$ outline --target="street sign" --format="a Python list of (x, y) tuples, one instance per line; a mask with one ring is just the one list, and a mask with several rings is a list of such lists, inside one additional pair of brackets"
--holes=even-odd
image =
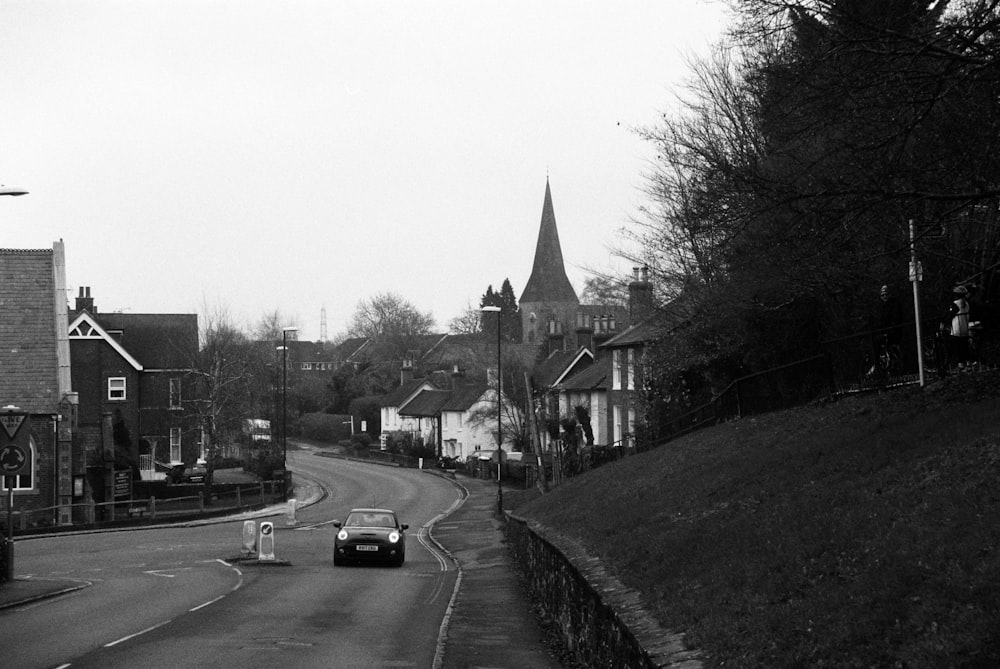
[(261, 523), (260, 528), (259, 549), (258, 560), (265, 561), (271, 561), (275, 560), (274, 549), (274, 537), (273, 522), (266, 521)]
[(9, 444), (0, 449), (0, 471), (3, 475), (8, 476), (22, 475), (28, 472), (29, 464), (29, 459), (27, 454), (23, 448), (15, 444)]
[(12, 476), (30, 473), (30, 420), (27, 413), (13, 410), (13, 407), (6, 407), (0, 411), (0, 457), (0, 471), (4, 475)]

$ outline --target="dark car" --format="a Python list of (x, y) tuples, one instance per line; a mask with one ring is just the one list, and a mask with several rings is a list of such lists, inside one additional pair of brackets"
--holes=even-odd
[(204, 483), (206, 475), (206, 470), (204, 466), (200, 465), (187, 466), (183, 464), (178, 464), (173, 466), (167, 474), (166, 478), (168, 482), (173, 484), (192, 483)]
[(352, 509), (343, 523), (336, 520), (332, 524), (339, 530), (335, 539), (333, 561), (335, 565), (341, 565), (349, 561), (373, 561), (386, 562), (395, 566), (401, 566), (405, 559), (406, 538), (405, 531), (409, 525), (400, 523), (395, 512), (389, 509), (369, 508)]

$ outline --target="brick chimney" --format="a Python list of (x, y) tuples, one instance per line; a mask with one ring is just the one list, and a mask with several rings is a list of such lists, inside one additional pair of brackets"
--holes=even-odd
[(451, 386), (452, 390), (458, 390), (464, 386), (465, 378), (465, 373), (460, 370), (458, 365), (455, 364), (451, 373)]
[(605, 314), (595, 318), (593, 322), (593, 339), (595, 347), (607, 341), (618, 334), (616, 319), (614, 314)]
[(79, 287), (79, 294), (75, 301), (75, 308), (77, 312), (86, 311), (93, 315), (97, 313), (90, 291), (90, 287)]
[(400, 385), (403, 386), (414, 378), (413, 359), (403, 359), (400, 372)]
[(633, 268), (633, 279), (628, 286), (629, 294), (629, 317), (631, 325), (635, 325), (651, 317), (654, 305), (652, 285), (649, 280), (647, 266)]
[(590, 314), (583, 312), (577, 312), (576, 317), (576, 327), (575, 331), (577, 340), (577, 345), (586, 348), (594, 353), (593, 339), (594, 331), (592, 317)]

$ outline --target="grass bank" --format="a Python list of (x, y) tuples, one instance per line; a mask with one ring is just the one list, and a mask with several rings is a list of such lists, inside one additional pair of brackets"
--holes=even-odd
[(578, 539), (627, 585), (642, 593), (647, 608), (668, 629), (684, 631), (690, 644), (706, 653), (710, 667), (1000, 667), (1000, 376), (996, 372), (955, 376), (928, 386), (857, 397), (723, 424), (580, 476), (543, 497), (508, 495), (517, 512)]

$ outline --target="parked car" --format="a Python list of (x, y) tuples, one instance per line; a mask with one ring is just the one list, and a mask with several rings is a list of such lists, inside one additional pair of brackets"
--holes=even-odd
[(167, 482), (172, 484), (191, 483), (204, 483), (207, 473), (205, 467), (200, 465), (187, 466), (181, 463), (173, 466), (167, 474), (166, 478)]
[(406, 539), (405, 532), (408, 528), (407, 524), (400, 523), (396, 513), (390, 509), (370, 508), (356, 508), (350, 512), (343, 523), (336, 519), (333, 524), (338, 530), (334, 544), (333, 563), (337, 566), (342, 565), (349, 561), (375, 561), (386, 562), (395, 566), (401, 566), (405, 559)]

